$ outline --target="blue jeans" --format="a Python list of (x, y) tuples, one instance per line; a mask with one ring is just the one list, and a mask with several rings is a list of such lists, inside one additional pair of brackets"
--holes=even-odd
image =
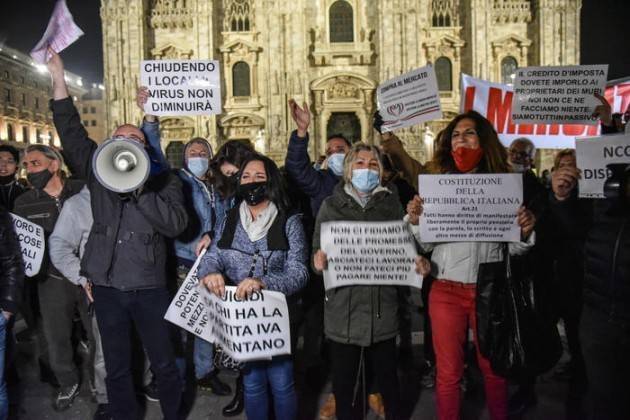
[(271, 361), (259, 361), (247, 363), (243, 370), (244, 395), (246, 416), (248, 420), (264, 420), (268, 419), (269, 410), (268, 385), (271, 387), (275, 412), (275, 419), (280, 420), (293, 420), (297, 418), (297, 399), (294, 384), (292, 359), (288, 356), (274, 357)]
[(7, 392), (7, 388), (4, 374), (5, 370), (5, 352), (7, 340), (8, 327), (7, 329), (8, 322), (2, 313), (0, 313), (0, 420), (6, 420), (8, 417), (8, 410), (9, 404)]
[(214, 345), (211, 343), (197, 336), (194, 336), (194, 351), (193, 355), (195, 372), (196, 379), (201, 379), (212, 372), (214, 369)]

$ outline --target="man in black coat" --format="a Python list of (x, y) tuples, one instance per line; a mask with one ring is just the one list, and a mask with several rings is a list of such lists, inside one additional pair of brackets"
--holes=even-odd
[(14, 146), (4, 144), (0, 146), (0, 206), (10, 211), (12, 211), (15, 199), (27, 189), (19, 183), (16, 178), (19, 162), (19, 152)]
[(9, 325), (18, 308), (23, 284), (24, 271), (21, 253), (18, 241), (14, 231), (12, 219), (7, 211), (0, 207), (0, 330), (0, 419), (8, 418), (8, 408), (9, 404), (5, 379), (5, 357)]
[[(90, 192), (94, 221), (81, 264), (82, 273), (93, 285), (93, 295), (96, 315), (101, 335), (107, 371), (106, 383), (111, 415), (117, 419), (136, 419), (139, 411), (133, 387), (131, 368), (132, 345), (130, 334), (135, 327), (147, 353), (157, 381), (159, 398), (164, 418), (169, 420), (178, 418), (181, 399), (182, 381), (175, 363), (175, 357), (167, 323), (163, 318), (171, 299), (166, 287), (166, 239), (176, 237), (185, 229), (188, 221), (182, 190), (182, 183), (174, 173), (166, 171), (154, 176), (136, 191), (128, 194), (119, 194), (109, 190), (99, 183), (92, 170), (92, 158), (98, 146), (88, 136), (70, 96), (64, 78), (63, 61), (51, 50), (52, 58), (47, 64), (53, 80), (53, 98), (51, 105), (55, 126), (59, 134), (69, 166), (78, 177), (85, 179)], [(126, 123), (115, 130), (112, 137), (124, 137), (146, 145), (145, 136), (138, 127)]]

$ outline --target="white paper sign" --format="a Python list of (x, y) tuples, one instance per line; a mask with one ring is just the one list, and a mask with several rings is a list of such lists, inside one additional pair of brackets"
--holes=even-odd
[(528, 67), (517, 69), (514, 85), (514, 95), (512, 105), (512, 119), (515, 123), (544, 124), (579, 124), (594, 125), (598, 124), (598, 118), (591, 116), (595, 108), (600, 102), (594, 97), (595, 93), (603, 94), (607, 79), (608, 65), (584, 65), (579, 66)]
[(34, 61), (40, 64), (45, 64), (50, 60), (51, 54), (46, 50), (50, 46), (56, 53), (60, 52), (73, 43), (85, 33), (76, 25), (68, 8), (65, 0), (58, 0), (56, 4), (43, 37), (41, 39), (33, 49), (30, 54)]
[(377, 92), (378, 109), (383, 119), (382, 131), (387, 132), (402, 128), (419, 124), (423, 122), (441, 118), (442, 114), (437, 82), (433, 66), (425, 66), (389, 80), (379, 85)]
[(576, 150), (577, 166), (582, 172), (579, 181), (579, 197), (584, 198), (605, 198), (604, 193), (604, 183), (611, 173), (606, 167), (608, 164), (619, 163), (630, 163), (630, 135), (625, 134), (623, 135), (609, 135), (600, 137), (579, 139), (576, 140)]
[(289, 313), (285, 295), (279, 292), (269, 291), (254, 292), (248, 300), (240, 300), (235, 297), (236, 287), (227, 285), (224, 297), (220, 298), (210, 292), (204, 287), (199, 287), (206, 306), (209, 322), (212, 327), (212, 341), (221, 346), (224, 351), (234, 359), (240, 362), (269, 359), (274, 356), (291, 354), (291, 346)]
[(14, 229), (20, 243), (25, 269), (26, 276), (33, 277), (39, 273), (45, 250), (45, 235), (42, 227), (26, 219), (11, 213), (13, 220)]
[(205, 303), (199, 293), (197, 286), (199, 283), (197, 276), (197, 269), (203, 256), (206, 254), (205, 248), (198, 257), (168, 308), (164, 318), (169, 321), (207, 341), (213, 341), (211, 330), (208, 320)]
[(423, 242), (516, 242), (520, 240), (520, 228), (517, 223), (517, 211), (523, 200), (522, 174), (462, 174), (460, 175), (419, 175), (419, 194), (424, 200), (423, 212), (420, 223), (420, 236)]
[(208, 60), (150, 60), (141, 62), (141, 84), (149, 89), (150, 97), (144, 107), (145, 112), (152, 115), (163, 116), (208, 115), (221, 113), (220, 69), (218, 61)]
[(327, 255), (328, 267), (324, 272), (324, 282), (326, 290), (344, 286), (359, 285), (379, 285), (412, 286), (421, 289), (422, 283), (422, 277), (415, 272), (415, 259), (417, 255), (414, 239), (406, 223), (402, 221), (380, 222), (335, 221), (323, 223), (321, 229), (321, 248)]

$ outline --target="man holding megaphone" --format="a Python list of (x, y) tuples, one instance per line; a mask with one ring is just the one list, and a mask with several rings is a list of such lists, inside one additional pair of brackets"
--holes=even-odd
[(70, 96), (64, 78), (63, 62), (55, 52), (50, 50), (52, 57), (48, 63), (53, 83), (53, 98), (51, 105), (54, 120), (69, 166), (77, 176), (86, 180), (90, 193), (94, 221), (81, 263), (81, 273), (92, 282), (95, 312), (101, 334), (107, 373), (106, 383), (111, 415), (116, 419), (136, 419), (139, 411), (132, 382), (130, 333), (134, 325), (149, 357), (157, 382), (160, 402), (165, 420), (178, 418), (182, 387), (167, 324), (163, 317), (169, 305), (169, 296), (166, 286), (166, 238), (175, 237), (185, 229), (188, 221), (182, 193), (182, 184), (176, 175), (166, 170), (150, 177), (150, 160), (146, 151), (146, 139), (141, 130), (133, 125), (125, 124), (117, 128), (110, 139), (99, 146), (89, 138)]

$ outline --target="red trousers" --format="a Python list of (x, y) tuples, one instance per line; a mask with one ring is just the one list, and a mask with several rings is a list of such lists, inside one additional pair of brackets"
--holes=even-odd
[(464, 369), (464, 347), (469, 326), (472, 327), (479, 367), (484, 377), (485, 393), (491, 420), (505, 420), (507, 416), (507, 381), (493, 373), (489, 361), (480, 354), (476, 345), (477, 340), (475, 303), (476, 299), (476, 288), (461, 283), (447, 282), (438, 280), (433, 283), (429, 299), (429, 308), (433, 332), (433, 344), (435, 349), (437, 374), (436, 385), (437, 411), (439, 420), (455, 420), (460, 419), (461, 396), (460, 383)]

